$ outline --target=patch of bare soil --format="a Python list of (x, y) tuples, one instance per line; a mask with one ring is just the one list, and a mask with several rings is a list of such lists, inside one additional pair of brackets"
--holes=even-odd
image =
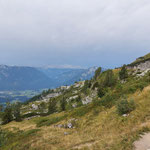
[(134, 143), (135, 149), (136, 150), (150, 150), (150, 133), (146, 133), (148, 134), (144, 134), (139, 140)]

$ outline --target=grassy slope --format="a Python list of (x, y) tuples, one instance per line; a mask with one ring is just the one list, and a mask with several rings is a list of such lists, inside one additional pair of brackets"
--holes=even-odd
[(148, 54), (144, 56), (139, 58), (129, 65), (132, 65), (130, 66), (134, 65), (139, 64), (148, 60), (150, 60), (150, 53), (148, 53)]
[[(116, 112), (115, 106), (110, 109), (103, 109), (98, 106), (93, 109), (89, 109), (92, 111), (88, 111), (87, 114), (80, 117), (75, 113), (69, 112), (63, 112), (58, 114), (54, 114), (50, 116), (44, 117), (44, 119), (48, 119), (62, 116), (67, 115), (64, 119), (56, 124), (60, 124), (65, 122), (73, 116), (78, 119), (77, 124), (75, 129), (70, 129), (56, 128), (53, 124), (46, 126), (36, 127), (36, 124), (41, 120), (43, 120), (43, 117), (33, 119), (29, 121), (25, 121), (18, 123), (12, 122), (2, 127), (8, 129), (16, 133), (12, 139), (8, 141), (7, 145), (5, 145), (0, 149), (5, 150), (46, 150), (50, 149), (54, 150), (79, 149), (89, 150), (87, 149), (108, 150), (132, 150), (133, 142), (138, 138), (139, 134), (150, 129), (150, 120), (149, 122), (150, 116), (150, 85), (142, 91), (138, 91), (135, 93), (128, 96), (134, 99), (136, 103), (138, 108), (134, 111), (127, 117), (118, 116)], [(64, 132), (68, 132), (70, 135), (64, 135)], [(22, 130), (21, 136), (17, 131)], [(76, 111), (82, 108), (78, 108), (73, 112), (77, 112)], [(81, 109), (87, 109), (86, 107)]]

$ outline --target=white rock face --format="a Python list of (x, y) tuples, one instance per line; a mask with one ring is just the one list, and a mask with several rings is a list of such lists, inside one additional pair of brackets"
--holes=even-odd
[(34, 104), (32, 104), (32, 108), (35, 110), (38, 110), (38, 106)]
[(45, 97), (42, 97), (42, 101), (45, 102), (49, 102), (49, 99), (52, 98), (56, 97), (62, 94), (61, 92), (57, 93), (53, 93), (49, 94)]
[(84, 105), (88, 104), (92, 102), (92, 98), (88, 96), (83, 100), (82, 101), (83, 106)]
[(75, 83), (74, 87), (77, 88), (82, 88), (84, 86), (84, 82), (86, 81), (82, 81)]
[(67, 99), (66, 101), (68, 102), (77, 98), (78, 98), (78, 95), (74, 95), (76, 96), (73, 96)]
[(61, 86), (60, 89), (63, 90), (67, 90), (71, 87), (69, 86)]
[(138, 77), (142, 77), (145, 76), (146, 73), (150, 71), (150, 69), (148, 69), (144, 71), (140, 74), (137, 74)]
[(144, 71), (148, 69), (150, 69), (150, 60), (146, 61), (137, 65), (136, 65), (132, 67), (127, 67), (130, 69), (132, 69)]

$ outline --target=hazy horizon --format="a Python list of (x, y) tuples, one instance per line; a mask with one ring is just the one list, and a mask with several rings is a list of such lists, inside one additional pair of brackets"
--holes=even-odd
[(150, 43), (149, 45), (150, 38), (149, 33), (150, 35), (150, 17), (149, 13), (150, 7), (150, 0), (132, 0), (128, 1), (124, 0), (117, 0), (113, 1), (109, 0), (104, 1), (100, 0), (75, 0), (77, 1), (65, 0), (60, 1), (58, 0), (53, 1), (51, 0), (32, 0), (28, 1), (20, 0), (0, 0), (0, 15), (1, 19), (0, 24), (0, 64), (8, 65), (31, 66), (66, 66), (75, 68), (76, 67), (86, 68), (94, 66), (101, 66), (105, 68), (112, 68), (121, 66), (121, 65), (130, 63), (137, 58), (150, 52)]

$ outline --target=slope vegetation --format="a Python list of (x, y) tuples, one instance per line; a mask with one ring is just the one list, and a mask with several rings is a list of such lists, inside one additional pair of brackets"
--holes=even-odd
[[(150, 72), (147, 72), (142, 76), (134, 70), (127, 70), (125, 66), (120, 69), (110, 70), (102, 72), (100, 68), (98, 68), (93, 79), (83, 82), (79, 82), (69, 87), (63, 87), (48, 91), (38, 96), (38, 97), (22, 106), (21, 110), (21, 114), (24, 119), (22, 122), (16, 122), (14, 121), (1, 126), (1, 148), (3, 150), (56, 150), (71, 150), (75, 149), (88, 150), (134, 150), (134, 142), (140, 138), (140, 135), (150, 131), (150, 78)], [(44, 103), (47, 104), (43, 107), (43, 111), (39, 106)]]

